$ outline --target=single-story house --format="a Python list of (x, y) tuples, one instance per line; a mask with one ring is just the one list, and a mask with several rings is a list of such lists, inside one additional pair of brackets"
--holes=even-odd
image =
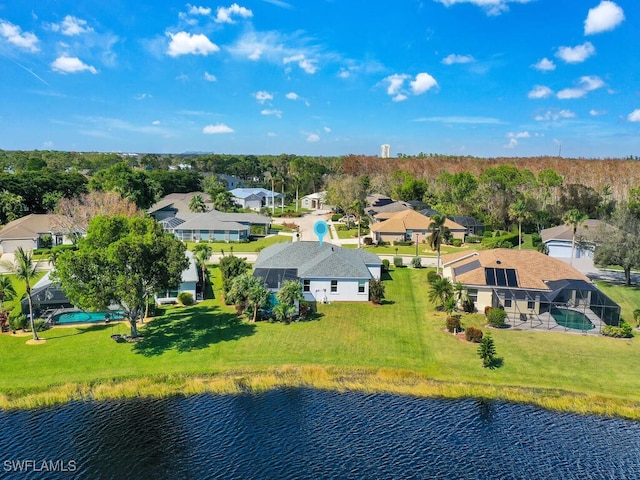
[(156, 293), (156, 303), (160, 304), (173, 303), (178, 303), (178, 294), (182, 292), (188, 292), (193, 296), (194, 300), (201, 299), (198, 290), (200, 287), (200, 270), (191, 251), (187, 251), (186, 254), (189, 261), (188, 267), (183, 271), (180, 285), (176, 290), (172, 290)]
[(26, 252), (43, 246), (43, 240), (51, 238), (51, 245), (72, 244), (74, 239), (62, 233), (59, 225), (63, 224), (59, 216), (55, 214), (30, 214), (8, 223), (0, 229), (0, 254), (5, 253), (14, 253), (18, 247), (22, 247)]
[[(369, 225), (374, 242), (385, 242), (404, 241), (411, 240), (415, 242), (420, 242), (427, 238), (431, 233), (430, 226), (432, 221), (431, 218), (425, 216), (411, 209), (388, 215), (383, 213), (376, 216), (376, 220), (381, 220)], [(446, 218), (445, 227), (449, 229), (454, 238), (464, 240), (465, 228)]]
[(246, 208), (254, 210), (259, 210), (264, 207), (271, 207), (275, 206), (279, 203), (284, 207), (284, 196), (276, 192), (262, 188), (236, 188), (229, 191), (233, 197), (233, 201), (242, 208)]
[(374, 206), (366, 208), (366, 213), (376, 221), (382, 221), (387, 219), (394, 215), (395, 213), (408, 210), (413, 210), (412, 206), (408, 202), (398, 201), (393, 201), (380, 206)]
[[(52, 282), (49, 270), (32, 288), (32, 303), (35, 316), (38, 317), (48, 315), (53, 315), (58, 310), (76, 309), (64, 292), (58, 283)], [(192, 252), (188, 251), (186, 253), (190, 265), (183, 271), (181, 282), (178, 289), (164, 292), (160, 292), (156, 294), (156, 303), (177, 303), (177, 294), (184, 291), (191, 293), (194, 299), (199, 298), (198, 291), (200, 281), (199, 276), (199, 270), (194, 259)], [(28, 300), (26, 297), (21, 300), (21, 306), (23, 313), (28, 314), (29, 312)]]
[[(573, 237), (573, 227), (570, 225), (559, 225), (541, 231), (542, 242), (545, 244), (548, 250), (548, 255), (555, 258), (570, 258), (571, 256)], [(588, 219), (577, 228), (576, 235), (576, 243), (575, 250), (573, 254), (573, 258), (592, 258), (595, 245), (595, 235), (599, 229), (606, 228), (606, 224), (600, 220), (594, 219)]]
[(237, 188), (241, 186), (243, 182), (240, 178), (231, 175), (223, 174), (216, 174), (216, 176), (225, 186), (227, 190), (231, 190)]
[(485, 231), (485, 224), (473, 217), (469, 216), (451, 216), (450, 219), (454, 222), (466, 228), (466, 235), (479, 236), (483, 236)]
[(597, 288), (590, 279), (565, 262), (531, 250), (493, 249), (492, 250), (460, 252), (443, 256), (443, 276), (455, 283), (459, 282), (465, 285), (470, 298), (474, 303), (477, 310), (481, 312), (487, 307), (504, 309), (510, 318), (520, 321), (528, 321), (557, 326), (555, 320), (557, 312), (571, 310), (581, 313), (595, 325), (618, 325), (620, 320), (620, 307)]
[(329, 208), (326, 203), (326, 198), (327, 194), (326, 190), (321, 192), (318, 192), (307, 195), (301, 198), (301, 207), (305, 209), (314, 210), (319, 210)]
[(285, 280), (295, 280), (301, 282), (305, 300), (321, 302), (346, 301), (369, 301), (369, 280), (379, 279), (381, 275), (382, 262), (378, 256), (367, 251), (359, 249), (345, 249), (334, 244), (304, 241), (290, 243), (282, 243), (269, 246), (261, 251), (254, 265), (254, 275), (263, 279), (267, 288), (276, 293)]

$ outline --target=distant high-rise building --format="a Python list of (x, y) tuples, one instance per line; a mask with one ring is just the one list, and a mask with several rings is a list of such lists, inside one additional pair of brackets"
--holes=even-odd
[(388, 144), (385, 144), (381, 145), (381, 158), (390, 158), (390, 145)]

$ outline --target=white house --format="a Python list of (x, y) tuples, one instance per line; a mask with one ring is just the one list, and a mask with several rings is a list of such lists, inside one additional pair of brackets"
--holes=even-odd
[(193, 255), (192, 251), (187, 251), (186, 255), (189, 261), (188, 267), (183, 271), (180, 284), (176, 290), (171, 290), (163, 292), (158, 292), (156, 295), (156, 303), (160, 304), (173, 303), (178, 303), (178, 294), (182, 292), (188, 292), (193, 296), (194, 300), (197, 299), (197, 285), (199, 282), (199, 270)]
[(301, 198), (301, 204), (302, 208), (310, 210), (319, 210), (329, 208), (326, 204), (326, 198), (327, 192), (325, 191), (313, 193), (305, 196)]
[(236, 188), (230, 191), (233, 197), (233, 201), (241, 207), (259, 211), (263, 207), (270, 207), (277, 206), (280, 202), (280, 206), (284, 206), (284, 196), (276, 192), (262, 188)]
[(380, 278), (382, 263), (379, 257), (367, 251), (359, 249), (347, 249), (328, 243), (302, 241), (298, 242), (276, 244), (263, 249), (255, 262), (254, 275), (262, 278), (269, 289), (274, 292), (279, 290), (285, 280), (296, 280), (302, 284), (305, 301), (329, 302), (338, 301), (369, 301), (369, 280)]

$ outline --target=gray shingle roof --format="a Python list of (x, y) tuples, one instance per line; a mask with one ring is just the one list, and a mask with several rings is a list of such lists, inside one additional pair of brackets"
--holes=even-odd
[(255, 264), (255, 268), (272, 269), (276, 268), (280, 269), (297, 268), (299, 278), (347, 278), (370, 279), (371, 275), (367, 267), (369, 265), (381, 265), (381, 260), (375, 255), (366, 251), (355, 249), (346, 249), (332, 244), (315, 242), (295, 242), (275, 244), (262, 250)]

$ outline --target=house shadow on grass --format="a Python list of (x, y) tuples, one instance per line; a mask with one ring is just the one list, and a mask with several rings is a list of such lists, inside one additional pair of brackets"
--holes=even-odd
[(210, 306), (202, 307), (195, 306), (174, 311), (164, 316), (148, 322), (141, 332), (143, 339), (133, 345), (133, 352), (149, 357), (159, 355), (173, 348), (179, 352), (187, 352), (206, 348), (213, 344), (237, 340), (255, 333), (255, 325), (242, 323), (234, 313), (226, 312), (221, 312), (219, 308)]

